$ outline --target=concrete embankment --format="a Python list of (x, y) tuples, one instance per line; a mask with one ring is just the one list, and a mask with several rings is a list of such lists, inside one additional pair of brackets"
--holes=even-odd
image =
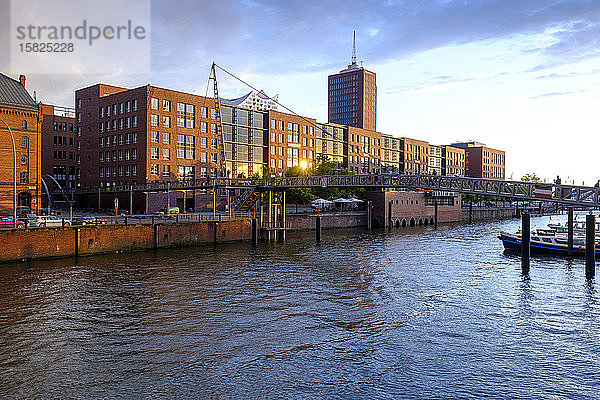
[[(513, 217), (515, 213), (515, 209), (510, 207), (473, 207), (471, 212), (468, 207), (463, 207), (462, 212), (462, 222), (468, 222), (469, 220), (476, 221), (490, 219), (505, 218), (509, 218)], [(471, 219), (470, 217), (470, 213), (472, 213)]]
[[(367, 226), (367, 217), (366, 212), (345, 212), (341, 213), (321, 213), (321, 228), (350, 228), (354, 227)], [(311, 230), (315, 228), (317, 214), (286, 214), (286, 225), (289, 230)]]
[(97, 254), (162, 248), (194, 246), (200, 244), (247, 240), (251, 239), (251, 226), (248, 220), (219, 221), (207, 221), (177, 224), (173, 223), (149, 225), (109, 225), (78, 227), (33, 229), (27, 230), (14, 230), (0, 231), (0, 241), (1, 245), (0, 262), (61, 257), (79, 256)]

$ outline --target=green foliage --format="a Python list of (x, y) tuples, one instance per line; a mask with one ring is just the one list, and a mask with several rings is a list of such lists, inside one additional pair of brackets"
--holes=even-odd
[[(364, 192), (364, 189), (316, 188), (311, 189), (293, 189), (288, 191), (287, 200), (290, 204), (306, 204), (311, 202), (317, 197), (328, 199), (332, 197), (334, 198), (355, 196), (359, 193)], [(302, 176), (317, 176), (332, 175), (336, 174), (341, 175), (348, 175), (353, 174), (346, 168), (339, 168), (337, 163), (329, 159), (329, 157), (321, 154), (316, 158), (315, 163), (312, 169), (306, 170), (298, 166), (289, 168), (285, 174), (287, 177)]]
[(529, 173), (524, 175), (521, 179), (521, 181), (528, 182), (542, 182), (542, 179), (536, 175), (535, 171), (534, 173)]

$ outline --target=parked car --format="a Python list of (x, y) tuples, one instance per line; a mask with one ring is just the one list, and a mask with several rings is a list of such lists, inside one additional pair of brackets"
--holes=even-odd
[(74, 225), (98, 225), (105, 224), (107, 223), (107, 219), (99, 217), (93, 216), (79, 216), (73, 218), (72, 223)]
[(30, 227), (59, 227), (63, 226), (63, 220), (64, 222), (64, 226), (71, 226), (71, 221), (54, 216), (40, 216), (35, 219), (29, 222)]
[(0, 229), (24, 229), (26, 224), (22, 221), (17, 220), (15, 226), (15, 221), (10, 217), (0, 217)]

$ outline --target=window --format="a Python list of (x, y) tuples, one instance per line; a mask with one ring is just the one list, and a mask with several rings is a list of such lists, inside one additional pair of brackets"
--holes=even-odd
[(99, 139), (99, 147), (103, 147), (104, 145), (104, 139), (105, 138), (101, 137)]
[(163, 165), (163, 171), (162, 175), (165, 176), (169, 176), (170, 174), (170, 165)]
[(159, 110), (158, 109), (159, 102), (157, 98), (151, 98), (151, 109), (155, 110)]
[(99, 161), (101, 164), (104, 160), (104, 154), (103, 152), (99, 152)]
[(125, 160), (130, 160), (130, 151), (129, 149), (125, 149), (124, 154)]
[(201, 117), (202, 117), (206, 118), (207, 116), (207, 107), (201, 107)]
[(26, 149), (28, 146), (28, 138), (26, 137), (22, 137), (21, 142), (21, 148)]
[(137, 143), (137, 133), (135, 132), (133, 133), (132, 134), (132, 143)]
[(21, 163), (22, 165), (26, 165), (27, 163), (27, 155), (21, 155)]
[(200, 140), (200, 147), (206, 148), (207, 146), (207, 138), (205, 137), (201, 137)]
[(200, 155), (200, 162), (205, 163), (207, 162), (207, 153), (205, 152), (201, 152)]
[(131, 172), (132, 176), (136, 176), (137, 172), (137, 165), (132, 165), (131, 168)]
[(137, 150), (136, 148), (132, 148), (131, 150), (131, 154), (132, 160), (136, 160), (137, 158)]
[(102, 177), (104, 176), (104, 169), (103, 167), (99, 167), (99, 176)]
[(130, 167), (129, 165), (125, 165), (124, 168), (125, 176), (129, 176), (130, 174)]
[(170, 143), (170, 133), (168, 132), (164, 132), (162, 133), (163, 139), (163, 143), (168, 144)]
[(276, 128), (276, 120), (271, 120), (271, 128), (274, 129)]
[(151, 115), (151, 126), (158, 126), (158, 115)]
[(138, 118), (137, 116), (133, 116), (132, 119), (132, 125), (133, 127), (137, 127), (138, 125)]
[(131, 118), (129, 117), (128, 116), (125, 120), (125, 128), (128, 129), (131, 127)]
[(211, 109), (211, 113), (210, 114), (212, 119), (215, 119), (216, 118), (215, 109)]
[(138, 101), (139, 100), (135, 99), (133, 101), (133, 111), (137, 111), (138, 109)]
[(279, 122), (278, 126), (279, 124), (279, 130), (284, 130), (284, 122), (282, 121), (277, 121)]
[(151, 164), (151, 175), (153, 175), (157, 176), (158, 174), (159, 168), (158, 164)]
[(119, 161), (122, 161), (123, 159), (123, 150), (118, 150), (118, 157)]
[(151, 148), (151, 159), (158, 159), (158, 148)]
[(211, 153), (210, 155), (211, 163), (212, 163), (216, 164), (217, 162), (217, 154), (215, 153)]
[(123, 145), (123, 135), (121, 134), (119, 135), (118, 136), (118, 141), (119, 145)]
[(207, 123), (205, 122), (201, 122), (201, 132), (207, 132)]
[(217, 147), (217, 140), (215, 139), (211, 139), (211, 148), (216, 149)]
[(123, 114), (124, 110), (124, 103), (120, 102), (122, 103), (119, 103), (119, 113), (122, 114)]
[(125, 104), (125, 112), (128, 113), (130, 112), (131, 108), (131, 102), (129, 101), (128, 100)]
[(165, 160), (169, 160), (170, 158), (170, 149), (166, 148), (168, 149), (163, 149), (163, 159)]
[(154, 143), (158, 143), (159, 141), (159, 132), (157, 131), (151, 131), (151, 142)]
[(126, 145), (130, 144), (130, 133), (127, 133), (125, 137), (125, 143)]
[(170, 127), (170, 117), (168, 116), (163, 116), (163, 117), (162, 121), (163, 127)]
[(23, 130), (27, 129), (27, 122), (28, 121), (24, 120), (22, 122), (22, 129), (25, 129)]
[(171, 102), (168, 100), (163, 100), (163, 111), (170, 112)]
[(180, 127), (185, 127), (185, 118), (180, 116), (177, 116), (177, 126)]

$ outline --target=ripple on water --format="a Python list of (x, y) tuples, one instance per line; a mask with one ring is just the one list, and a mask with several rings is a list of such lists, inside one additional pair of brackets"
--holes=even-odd
[[(600, 304), (594, 282), (584, 281), (582, 260), (533, 256), (529, 276), (521, 276), (519, 255), (505, 254), (496, 236), (499, 230), (516, 231), (519, 221), (510, 220), (465, 225), (385, 231), (324, 231), (324, 240), (317, 245), (311, 233), (292, 233), (286, 243), (235, 244), (78, 259), (4, 265), (0, 294), (0, 398), (61, 397), (195, 398), (199, 397), (252, 398), (470, 398), (487, 397), (510, 398), (593, 398), (600, 375)], [(543, 226), (548, 219), (532, 219), (533, 225)]]

